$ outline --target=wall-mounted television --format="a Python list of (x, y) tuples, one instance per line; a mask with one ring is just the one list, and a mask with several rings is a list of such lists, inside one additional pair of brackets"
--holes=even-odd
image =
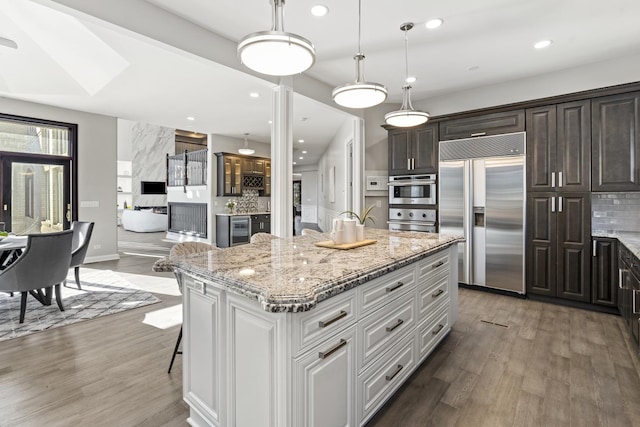
[(141, 181), (141, 194), (166, 194), (166, 186), (165, 182), (161, 181)]

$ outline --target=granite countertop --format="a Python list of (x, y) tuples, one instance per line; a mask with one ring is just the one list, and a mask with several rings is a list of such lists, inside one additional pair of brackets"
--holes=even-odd
[(310, 310), (319, 302), (416, 261), (462, 240), (462, 236), (447, 236), (429, 233), (411, 232), (393, 232), (381, 229), (365, 228), (365, 238), (378, 240), (375, 244), (348, 250), (329, 249), (315, 246), (313, 242), (330, 240), (328, 233), (277, 239), (267, 242), (250, 244), (169, 259), (175, 267), (208, 281), (214, 281), (234, 293), (244, 295), (259, 302), (264, 310), (270, 312), (297, 312)]
[(592, 237), (601, 237), (616, 238), (620, 242), (632, 253), (638, 258), (640, 259), (640, 232), (607, 231), (597, 231), (592, 233)]

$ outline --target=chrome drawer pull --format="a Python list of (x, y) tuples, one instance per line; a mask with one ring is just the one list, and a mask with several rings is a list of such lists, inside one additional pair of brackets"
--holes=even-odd
[(341, 348), (345, 346), (346, 346), (347, 342), (345, 339), (341, 339), (339, 343), (325, 352), (319, 352), (319, 357), (320, 359), (324, 359), (328, 357)]
[(639, 314), (636, 308), (636, 297), (639, 291), (634, 289), (632, 292), (632, 314)]
[(437, 335), (444, 327), (444, 325), (443, 324), (439, 324), (437, 328), (436, 329), (432, 331), (432, 335)]
[(432, 265), (432, 269), (435, 269), (443, 265), (444, 263), (445, 262), (441, 261), (437, 263)]
[(404, 323), (405, 322), (401, 319), (398, 319), (394, 325), (392, 326), (387, 326), (386, 329), (387, 332), (391, 332)]
[(444, 290), (440, 289), (439, 290), (432, 294), (432, 298), (436, 298), (443, 294), (444, 292)]
[(322, 320), (318, 322), (319, 327), (322, 328), (326, 327), (347, 316), (347, 312), (345, 311), (341, 311), (335, 316), (327, 320)]
[(401, 287), (405, 284), (399, 280), (395, 285), (387, 287), (386, 288), (386, 292), (388, 293), (392, 292)]
[(398, 364), (397, 367), (391, 375), (386, 375), (385, 378), (386, 381), (390, 381), (394, 379), (393, 378), (397, 376), (398, 372), (399, 374), (403, 368), (403, 365)]
[(618, 281), (619, 279), (619, 288), (622, 289), (623, 289), (623, 269), (619, 268)]
[(472, 137), (485, 136), (486, 134), (486, 132), (479, 132), (475, 133), (471, 133), (470, 137), (471, 136)]

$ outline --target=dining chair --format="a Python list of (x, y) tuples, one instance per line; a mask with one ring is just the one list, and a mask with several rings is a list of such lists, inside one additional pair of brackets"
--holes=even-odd
[[(176, 278), (180, 293), (182, 293), (183, 285), (182, 275), (173, 268), (173, 264), (170, 262), (170, 258), (215, 250), (219, 250), (219, 248), (203, 242), (182, 242), (173, 246), (170, 250), (169, 257), (161, 258), (154, 263), (153, 267), (153, 271), (158, 272), (173, 272)], [(183, 353), (179, 349), (183, 331), (181, 326), (180, 330), (172, 355), (168, 372), (171, 373), (172, 368), (176, 355)]]
[[(94, 222), (89, 222), (73, 221), (71, 228), (73, 232), (73, 239), (71, 257), (69, 268), (74, 268), (75, 278), (77, 288), (81, 290), (81, 284), (79, 274), (80, 267), (84, 262), (87, 251), (88, 250), (94, 224)], [(66, 287), (66, 278), (63, 283)]]
[(43, 305), (51, 305), (52, 288), (55, 288), (56, 300), (59, 310), (64, 311), (60, 290), (60, 286), (66, 278), (71, 257), (71, 251), (73, 235), (73, 230), (66, 230), (61, 232), (29, 235), (26, 247), (18, 259), (0, 272), (0, 291), (21, 292), (21, 303), (19, 323), (24, 322), (28, 294), (30, 294)]

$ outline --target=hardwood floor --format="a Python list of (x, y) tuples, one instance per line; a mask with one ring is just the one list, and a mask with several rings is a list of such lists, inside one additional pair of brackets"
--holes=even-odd
[[(470, 290), (460, 289), (460, 316), (448, 337), (407, 383), (370, 423), (368, 427), (455, 426), (465, 427), (488, 426), (640, 426), (640, 382), (637, 358), (631, 355), (621, 319), (615, 316)], [(137, 252), (125, 246), (118, 261), (91, 264), (83, 268), (113, 269), (130, 281), (156, 294), (162, 303), (128, 311), (0, 343), (0, 426), (187, 426), (188, 407), (182, 401), (182, 358), (178, 356), (171, 375), (166, 373), (179, 328), (177, 324), (164, 330), (143, 321), (181, 303), (173, 275), (152, 272), (153, 253), (166, 251), (171, 243), (157, 243), (148, 253), (141, 244)], [(152, 234), (132, 237), (146, 238), (155, 245)]]

